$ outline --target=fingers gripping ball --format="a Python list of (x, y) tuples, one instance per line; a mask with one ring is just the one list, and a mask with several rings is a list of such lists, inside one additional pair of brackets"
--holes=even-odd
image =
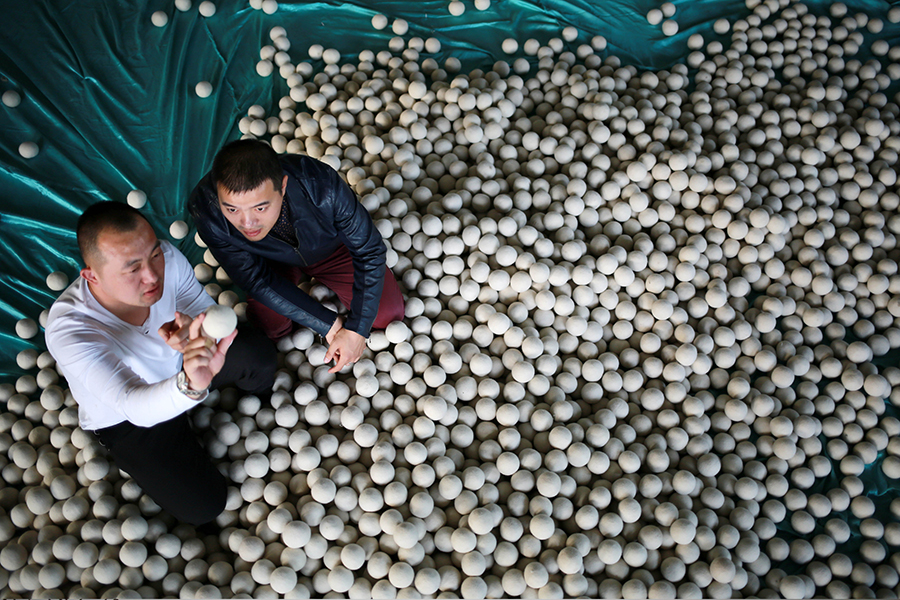
[(202, 332), (209, 337), (216, 339), (221, 339), (226, 337), (234, 331), (237, 325), (237, 316), (233, 309), (227, 306), (221, 305), (212, 305), (206, 312), (206, 316), (202, 324)]

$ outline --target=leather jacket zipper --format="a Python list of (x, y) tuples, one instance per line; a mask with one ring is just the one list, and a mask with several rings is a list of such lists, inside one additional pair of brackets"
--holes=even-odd
[(309, 266), (308, 262), (305, 259), (299, 249), (299, 244), (298, 242), (298, 247), (293, 249), (298, 255), (305, 266)]
[[(273, 235), (272, 238), (287, 245), (292, 250), (299, 256), (304, 266), (309, 266), (308, 262), (300, 251), (299, 244), (299, 236), (298, 239), (298, 244), (296, 247), (292, 246), (289, 242)], [(296, 228), (295, 230), (295, 237), (296, 235)]]

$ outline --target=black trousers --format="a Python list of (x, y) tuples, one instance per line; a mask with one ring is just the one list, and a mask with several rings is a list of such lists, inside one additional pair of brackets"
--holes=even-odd
[[(187, 413), (150, 427), (139, 427), (127, 421), (95, 432), (102, 444), (107, 447), (117, 466), (128, 473), (157, 504), (181, 521), (196, 525), (200, 525), (214, 520), (224, 509), (227, 491), (227, 481), (213, 464), (191, 429)], [(212, 381), (212, 388), (233, 385), (248, 393), (257, 394), (270, 391), (276, 369), (276, 351), (272, 342), (257, 329), (249, 325), (241, 325), (238, 335), (227, 353), (225, 365)]]

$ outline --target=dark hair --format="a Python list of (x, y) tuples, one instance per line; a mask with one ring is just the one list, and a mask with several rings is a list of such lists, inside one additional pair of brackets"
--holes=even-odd
[(138, 210), (125, 203), (114, 201), (104, 201), (89, 206), (78, 219), (76, 230), (77, 241), (83, 260), (87, 265), (89, 259), (99, 259), (97, 244), (100, 234), (108, 228), (118, 233), (134, 231), (140, 224), (141, 220), (148, 221)]
[(272, 180), (275, 190), (281, 190), (284, 174), (277, 153), (267, 144), (258, 140), (242, 139), (230, 143), (223, 147), (217, 155), (212, 166), (212, 182), (214, 186), (222, 185), (230, 193), (241, 193), (257, 189), (268, 180)]

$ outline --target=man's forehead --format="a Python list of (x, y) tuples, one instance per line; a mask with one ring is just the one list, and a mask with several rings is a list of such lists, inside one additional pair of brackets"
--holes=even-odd
[(219, 184), (217, 191), (218, 201), (223, 205), (242, 208), (256, 206), (261, 204), (270, 203), (278, 199), (280, 197), (274, 183), (268, 179), (255, 189), (242, 192), (231, 192)]
[(159, 245), (159, 241), (150, 225), (144, 222), (132, 231), (125, 232), (108, 229), (101, 232), (98, 238), (97, 244), (104, 256), (108, 259), (117, 259), (127, 263), (137, 257), (142, 257), (153, 250)]

